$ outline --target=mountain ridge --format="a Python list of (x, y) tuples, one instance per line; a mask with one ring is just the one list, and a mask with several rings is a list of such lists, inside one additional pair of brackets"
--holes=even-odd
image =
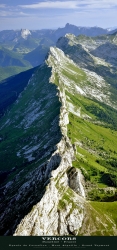
[[(19, 97), (9, 110), (0, 120), (0, 161), (3, 162), (1, 171), (10, 171), (1, 187), (2, 199), (1, 233), (4, 235), (67, 235), (105, 235), (103, 236), (117, 235), (117, 217), (114, 211), (117, 201), (117, 171), (116, 167), (117, 161), (117, 113), (116, 90), (116, 73), (112, 71), (109, 79), (105, 78), (106, 71), (109, 73), (114, 67), (107, 62), (92, 55), (86, 46), (89, 38), (85, 38), (85, 48), (79, 44), (79, 38), (68, 34), (65, 38), (60, 38), (57, 44), (63, 48), (51, 47), (44, 63), (36, 69), (36, 71)], [(96, 65), (100, 65), (102, 74), (98, 74)], [(80, 53), (75, 53), (78, 47)], [(87, 57), (92, 59), (87, 61)], [(102, 211), (104, 206), (104, 214)]]
[[(77, 167), (76, 169), (69, 163), (67, 167), (67, 162), (70, 156), (70, 152), (69, 152), (65, 161), (65, 166), (62, 160), (58, 168), (51, 173), (51, 180), (41, 201), (34, 206), (32, 210), (21, 222), (17, 228), (14, 236), (21, 235), (67, 235), (71, 234), (75, 235), (79, 235), (85, 217), (88, 209), (94, 209), (90, 205), (86, 204), (85, 195), (86, 190), (83, 182), (81, 181), (83, 177), (79, 177), (80, 175), (80, 169), (77, 173)], [(63, 79), (61, 74), (64, 64), (64, 68), (70, 64), (77, 68), (77, 66), (71, 59), (67, 58), (61, 50), (56, 48), (50, 48), (49, 58), (48, 56), (47, 62), (52, 68), (52, 75), (50, 81), (59, 85), (60, 91), (66, 92), (66, 88), (73, 95), (73, 82), (69, 87), (69, 83)], [(65, 108), (67, 108), (67, 112), (73, 114), (78, 117), (81, 117), (80, 110), (76, 110), (65, 93), (64, 95), (67, 97), (62, 97), (63, 107), (62, 111), (66, 113)], [(99, 224), (95, 225), (94, 228), (95, 234), (97, 229), (101, 225), (100, 218), (99, 220)], [(61, 124), (68, 124), (71, 122), (67, 120), (65, 113), (64, 116), (65, 122)], [(83, 120), (88, 119), (89, 116), (83, 115)], [(117, 231), (115, 228), (112, 234), (116, 235)], [(61, 130), (66, 134), (66, 130), (65, 127)], [(80, 88), (76, 90), (82, 94)], [(105, 225), (105, 234), (108, 230)], [(67, 168), (67, 175), (66, 177), (65, 169)], [(56, 64), (57, 66), (59, 61), (59, 67), (56, 68)], [(64, 145), (68, 144), (67, 139)], [(71, 143), (77, 145), (78, 142)], [(29, 223), (31, 217), (32, 224)], [(99, 218), (99, 214), (97, 212), (97, 217)], [(62, 173), (61, 172), (61, 167), (63, 168)], [(62, 158), (65, 157), (63, 153)], [(38, 213), (40, 218), (38, 220)], [(90, 235), (91, 231), (87, 233)], [(56, 194), (57, 190), (60, 191)], [(83, 233), (87, 236), (86, 232)], [(56, 82), (58, 77), (58, 83)], [(69, 182), (69, 188), (67, 185)], [(75, 204), (77, 204), (77, 209), (75, 205)], [(54, 221), (53, 218), (57, 218)]]

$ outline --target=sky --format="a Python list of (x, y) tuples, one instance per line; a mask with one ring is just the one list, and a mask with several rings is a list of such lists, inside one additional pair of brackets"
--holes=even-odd
[(27, 28), (28, 29), (38, 30), (41, 29), (55, 29), (59, 27), (64, 27), (66, 23), (75, 24), (73, 25), (80, 26), (92, 27), (96, 26), (104, 28), (117, 27), (117, 0), (0, 0), (0, 30), (23, 29)]

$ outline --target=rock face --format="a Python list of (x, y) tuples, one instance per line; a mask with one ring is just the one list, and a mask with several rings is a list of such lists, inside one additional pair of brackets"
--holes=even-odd
[[(58, 48), (62, 49), (65, 53), (66, 54), (68, 54), (70, 58), (74, 60), (78, 65), (84, 68), (91, 69), (95, 72), (96, 70), (96, 66), (94, 70), (93, 66), (95, 65), (95, 66), (100, 64), (106, 67), (111, 66), (109, 67), (113, 67), (117, 66), (116, 64), (117, 58), (117, 36), (116, 34), (103, 36), (98, 36), (94, 38), (92, 37), (82, 36), (84, 35), (75, 36), (72, 34), (67, 34), (63, 37), (60, 37), (57, 42), (56, 44)], [(100, 71), (101, 75), (103, 74)], [(107, 75), (107, 70), (106, 73)]]
[(69, 170), (68, 176), (69, 178), (69, 184), (70, 188), (74, 190), (74, 191), (80, 195), (85, 198), (85, 194), (83, 184), (83, 176), (80, 170), (81, 169), (77, 169), (73, 167)]
[(51, 176), (50, 182), (47, 187), (44, 195), (40, 202), (35, 205), (32, 210), (21, 222), (17, 228), (15, 232), (14, 236), (19, 235), (27, 235), (25, 236), (34, 235), (68, 235), (70, 234), (77, 235), (80, 227), (82, 226), (82, 222), (84, 217), (83, 208), (84, 210), (84, 200), (72, 190), (69, 187), (69, 179), (65, 171), (72, 165), (73, 150), (68, 140), (67, 143), (70, 147), (65, 147), (65, 142), (63, 139), (58, 145), (58, 152), (61, 156), (61, 162), (57, 170), (52, 171)]
[(92, 55), (96, 56), (103, 59), (109, 63), (115, 66), (116, 68), (117, 64), (117, 44), (115, 43), (106, 42), (106, 43), (101, 45), (94, 50), (91, 51)]

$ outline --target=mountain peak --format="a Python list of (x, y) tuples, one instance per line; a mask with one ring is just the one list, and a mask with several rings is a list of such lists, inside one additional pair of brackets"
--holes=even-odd
[(27, 39), (28, 36), (32, 34), (31, 33), (28, 29), (21, 29), (21, 34), (22, 38)]
[(66, 23), (65, 27), (68, 27), (72, 24), (67, 23)]

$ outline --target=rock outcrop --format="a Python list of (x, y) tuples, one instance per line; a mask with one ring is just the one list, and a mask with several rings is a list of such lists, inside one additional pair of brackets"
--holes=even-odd
[[(69, 179), (66, 170), (72, 166), (72, 160), (74, 156), (72, 146), (70, 145), (68, 140), (66, 141), (63, 139), (58, 145), (58, 149), (56, 153), (59, 153), (61, 157), (61, 161), (59, 166), (56, 170), (52, 171), (51, 176), (50, 183), (46, 186), (46, 191), (40, 202), (34, 206), (30, 213), (23, 219), (17, 228), (14, 235), (27, 235), (25, 236), (34, 235), (66, 235), (73, 234), (77, 236), (79, 229), (82, 225), (83, 218), (84, 200), (72, 190), (69, 186)], [(66, 147), (66, 142), (69, 146)]]

